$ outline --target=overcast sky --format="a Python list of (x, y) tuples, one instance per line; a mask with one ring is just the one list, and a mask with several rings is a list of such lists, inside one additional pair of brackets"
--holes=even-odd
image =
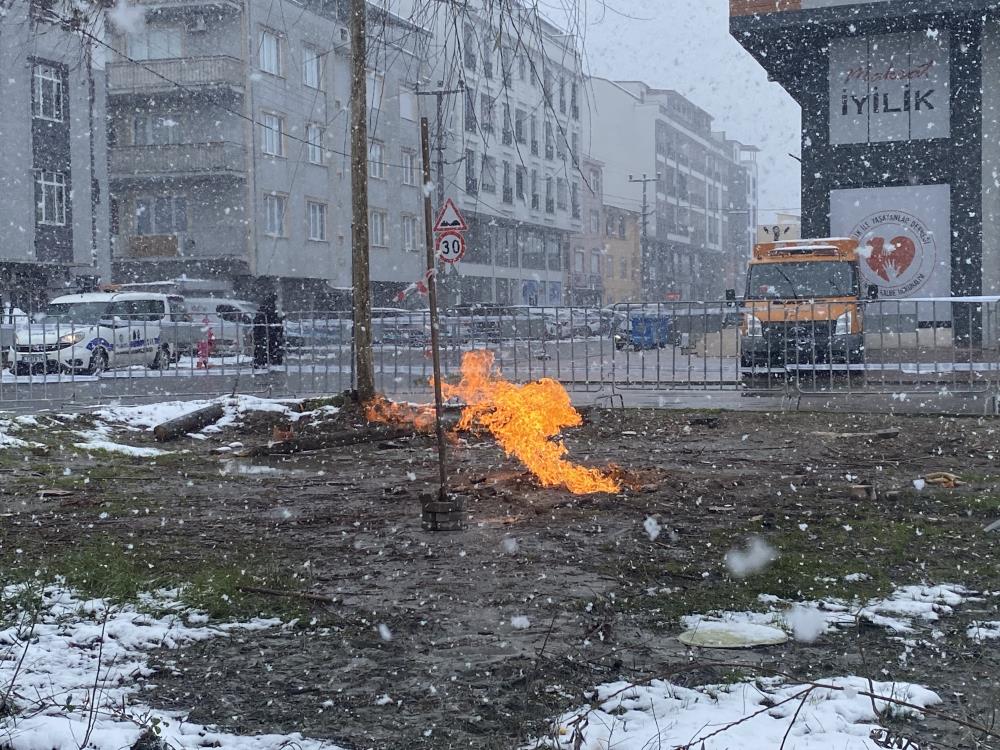
[[(677, 90), (715, 117), (714, 128), (724, 130), (733, 139), (760, 146), (760, 207), (765, 210), (762, 220), (775, 210), (799, 209), (800, 201), (798, 163), (787, 154), (799, 154), (800, 108), (780, 86), (768, 82), (765, 71), (728, 33), (728, 0), (609, 0), (606, 12), (603, 0), (587, 0), (586, 61), (590, 74), (614, 79), (641, 80), (652, 86)], [(638, 172), (645, 165), (635, 165)]]

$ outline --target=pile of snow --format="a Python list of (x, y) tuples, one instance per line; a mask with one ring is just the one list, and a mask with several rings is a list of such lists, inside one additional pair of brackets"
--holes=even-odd
[(106, 408), (94, 413), (99, 421), (107, 424), (139, 430), (150, 430), (157, 425), (186, 415), (203, 408), (220, 403), (224, 409), (224, 416), (217, 424), (219, 428), (236, 424), (242, 414), (253, 411), (280, 413), (293, 420), (302, 415), (292, 411), (292, 406), (299, 402), (292, 400), (275, 400), (243, 395), (232, 397), (224, 397), (210, 400), (170, 401), (131, 406), (118, 406)]
[(553, 739), (537, 742), (530, 747), (575, 748), (614, 748), (618, 750), (644, 750), (682, 746), (710, 750), (787, 747), (796, 750), (867, 750), (873, 746), (869, 738), (881, 729), (878, 723), (884, 710), (891, 707), (893, 714), (922, 718), (919, 712), (877, 699), (872, 703), (866, 692), (925, 708), (942, 702), (935, 693), (923, 687), (907, 683), (887, 682), (870, 683), (865, 678), (850, 676), (817, 680), (822, 687), (812, 689), (807, 685), (787, 685), (773, 679), (691, 689), (658, 680), (639, 687), (620, 681), (599, 686), (594, 697), (597, 709), (581, 708), (564, 714), (554, 725)]
[[(240, 737), (186, 721), (183, 713), (158, 711), (134, 700), (142, 679), (153, 675), (145, 652), (160, 648), (175, 648), (198, 641), (227, 636), (233, 632), (274, 628), (281, 624), (279, 620), (258, 618), (247, 622), (208, 626), (205, 614), (183, 608), (176, 600), (176, 592), (163, 591), (142, 597), (142, 611), (131, 605), (109, 605), (103, 600), (85, 600), (63, 586), (54, 585), (43, 589), (37, 622), (32, 627), (30, 615), (14, 611), (15, 625), (0, 630), (0, 695), (8, 693), (19, 715), (0, 718), (0, 746), (21, 750), (58, 747), (79, 747), (89, 733), (88, 749), (115, 750), (131, 747), (148, 728), (159, 725), (161, 739), (170, 747), (188, 750), (207, 747), (261, 750), (295, 747), (304, 750), (339, 750), (331, 744), (302, 738), (300, 734)], [(23, 585), (0, 589), (0, 602), (7, 602), (28, 593)]]
[(33, 415), (24, 415), (0, 422), (0, 449), (11, 448), (19, 448), (42, 447), (40, 443), (26, 441), (10, 434), (18, 431), (25, 427), (33, 427), (40, 426), (38, 421)]
[(969, 626), (967, 630), (967, 637), (975, 641), (982, 641), (987, 640), (1000, 639), (1000, 621), (974, 621)]
[(936, 622), (940, 617), (953, 614), (955, 608), (966, 601), (981, 601), (964, 587), (956, 584), (943, 584), (934, 586), (906, 586), (898, 588), (889, 597), (861, 602), (852, 602), (834, 598), (817, 601), (789, 602), (771, 595), (759, 595), (758, 600), (770, 606), (770, 612), (717, 612), (683, 617), (680, 622), (686, 630), (695, 630), (707, 623), (726, 623), (732, 626), (741, 624), (781, 628), (800, 641), (811, 642), (833, 629), (840, 627), (853, 627), (859, 618), (898, 634), (913, 633), (915, 621)]

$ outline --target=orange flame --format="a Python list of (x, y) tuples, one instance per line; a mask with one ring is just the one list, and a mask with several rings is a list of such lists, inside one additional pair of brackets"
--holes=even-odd
[[(579, 426), (582, 422), (580, 414), (572, 407), (568, 394), (559, 382), (546, 379), (524, 385), (509, 383), (493, 372), (494, 354), (488, 351), (472, 351), (463, 356), (460, 382), (456, 385), (441, 383), (444, 398), (455, 397), (467, 404), (455, 429), (466, 430), (479, 426), (489, 430), (508, 456), (514, 455), (533, 473), (543, 487), (563, 486), (575, 494), (619, 491), (621, 483), (609, 473), (576, 465), (566, 459), (567, 449), (562, 441), (554, 439), (563, 428)], [(434, 423), (433, 407), (401, 405), (379, 398), (366, 405), (366, 415), (370, 421), (409, 423), (424, 431), (431, 431)]]

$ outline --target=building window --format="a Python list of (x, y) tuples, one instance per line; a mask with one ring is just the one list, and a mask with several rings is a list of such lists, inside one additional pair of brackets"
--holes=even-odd
[(490, 193), (496, 193), (496, 174), (497, 170), (495, 157), (484, 155), (482, 160), (481, 183), (481, 188), (483, 192)]
[(476, 132), (477, 126), (474, 96), (472, 92), (467, 90), (465, 100), (465, 128), (467, 132)]
[(466, 187), (466, 192), (471, 195), (478, 195), (478, 182), (476, 178), (476, 152), (468, 148), (465, 153), (465, 165)]
[(465, 67), (471, 71), (475, 71), (477, 66), (476, 41), (476, 36), (474, 27), (470, 24), (464, 25), (463, 48), (463, 54)]
[(146, 146), (180, 144), (185, 118), (182, 114), (159, 115), (137, 114), (133, 120), (132, 143), (137, 146)]
[(402, 218), (402, 225), (403, 247), (404, 251), (416, 251), (417, 247), (417, 220), (415, 216), (405, 214)]
[(323, 89), (323, 54), (318, 50), (308, 46), (304, 48), (303, 57), (303, 84), (308, 87), (319, 90)]
[(137, 235), (173, 235), (186, 232), (188, 228), (187, 203), (186, 197), (182, 195), (166, 195), (168, 196), (138, 197), (135, 202), (135, 230)]
[(556, 183), (557, 189), (557, 207), (561, 210), (565, 210), (568, 206), (568, 194), (567, 181), (563, 178), (558, 178)]
[(577, 249), (574, 254), (574, 272), (578, 274), (583, 274), (585, 267), (585, 255), (583, 250)]
[(545, 125), (545, 159), (554, 159), (555, 143), (554, 129), (551, 121), (546, 120)]
[(623, 257), (620, 261), (619, 274), (619, 278), (623, 280), (628, 278), (628, 260)]
[(535, 156), (539, 155), (538, 124), (537, 118), (535, 116), (531, 116), (530, 121), (530, 138), (531, 142), (530, 146), (531, 154)]
[(575, 182), (570, 185), (571, 196), (570, 194), (571, 214), (572, 218), (577, 219), (581, 219), (581, 210), (579, 192), (579, 185)]
[(600, 198), (602, 196), (601, 173), (598, 169), (591, 169), (589, 173), (589, 182), (592, 193)]
[(324, 129), (320, 126), (316, 124), (308, 124), (306, 128), (306, 136), (308, 155), (308, 160), (313, 164), (320, 165), (324, 165), (324, 152), (323, 145)]
[(539, 183), (539, 176), (537, 170), (531, 170), (531, 208), (537, 210), (540, 206)]
[(502, 166), (502, 201), (509, 204), (513, 203), (513, 188), (511, 170), (511, 164), (507, 161), (503, 161)]
[(279, 34), (271, 30), (264, 29), (260, 32), (259, 55), (259, 66), (261, 70), (267, 73), (275, 75), (281, 75), (281, 38)]
[(526, 170), (524, 166), (517, 165), (515, 168), (515, 195), (518, 200), (525, 200), (526, 196), (525, 192)]
[(383, 179), (385, 175), (384, 152), (383, 144), (374, 140), (369, 147), (369, 177), (377, 179)]
[(369, 111), (375, 111), (380, 110), (384, 95), (384, 76), (373, 71), (367, 72), (366, 91), (366, 100)]
[(601, 271), (601, 259), (599, 251), (595, 250), (591, 252), (590, 274), (599, 275)]
[(36, 223), (42, 225), (64, 226), (66, 222), (66, 179), (64, 173), (39, 170), (35, 175)]
[(387, 212), (375, 209), (370, 212), (370, 239), (371, 245), (378, 247), (388, 247), (387, 220)]
[(580, 114), (578, 100), (578, 84), (574, 81), (571, 85), (571, 96), (570, 103), (571, 115), (574, 120), (579, 120)]
[(503, 109), (503, 121), (502, 141), (504, 145), (513, 145), (513, 126), (509, 104), (504, 104)]
[(263, 114), (261, 119), (262, 133), (262, 150), (264, 154), (275, 156), (284, 156), (284, 137), (283, 118), (274, 114)]
[(143, 30), (128, 34), (127, 39), (127, 47), (130, 58), (137, 60), (177, 59), (183, 57), (182, 42), (183, 35), (180, 28), (146, 26)]
[(34, 65), (33, 78), (33, 112), (35, 117), (55, 121), (62, 121), (64, 117), (63, 92), (63, 80), (61, 71), (55, 67), (42, 64)]
[(265, 234), (277, 237), (282, 237), (286, 235), (285, 218), (287, 200), (286, 196), (274, 194), (266, 194), (264, 197), (265, 221)]
[(308, 201), (307, 205), (309, 233), (309, 239), (313, 241), (326, 241), (327, 237), (327, 208), (326, 204), (318, 202)]
[(417, 179), (417, 164), (415, 151), (407, 150), (402, 150), (402, 184), (409, 186), (415, 186), (418, 184)]
[(601, 223), (600, 218), (600, 212), (597, 208), (590, 211), (590, 232), (592, 235), (596, 235), (600, 233), (600, 227)]
[(514, 136), (517, 143), (522, 144), (526, 143), (526, 126), (527, 114), (525, 110), (521, 109), (515, 109)]
[(526, 54), (518, 54), (518, 74), (520, 81), (525, 82), (528, 77), (528, 59)]
[(487, 94), (482, 94), (480, 98), (480, 113), (481, 125), (483, 132), (488, 133), (494, 132), (494, 100)]
[(566, 81), (564, 77), (560, 77), (558, 87), (559, 85), (559, 112), (565, 115), (567, 102), (566, 99)]
[(546, 177), (545, 186), (545, 212), (551, 214), (555, 213), (554, 182), (553, 177)]
[(418, 120), (418, 107), (416, 94), (412, 91), (401, 86), (399, 92), (400, 118), (414, 122)]

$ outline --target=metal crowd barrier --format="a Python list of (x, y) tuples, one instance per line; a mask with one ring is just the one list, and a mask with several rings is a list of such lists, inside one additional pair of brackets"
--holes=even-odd
[[(439, 323), (443, 377), (457, 380), (464, 352), (489, 348), (502, 375), (515, 383), (553, 377), (575, 391), (610, 394), (630, 391), (724, 391), (794, 396), (928, 393), (997, 395), (1000, 378), (1000, 299), (983, 297), (928, 300), (881, 300), (852, 303), (766, 300), (625, 304), (608, 307), (491, 307), (442, 313)], [(4, 357), (0, 374), (0, 403), (185, 397), (243, 393), (274, 396), (319, 394), (348, 390), (355, 384), (351, 311), (297, 311), (261, 326), (246, 318), (233, 321), (182, 315), (167, 320), (153, 313), (94, 321), (5, 314), (0, 322), (0, 349)], [(376, 386), (389, 396), (429, 398), (432, 371), (429, 316), (425, 311), (376, 310), (371, 326)]]

